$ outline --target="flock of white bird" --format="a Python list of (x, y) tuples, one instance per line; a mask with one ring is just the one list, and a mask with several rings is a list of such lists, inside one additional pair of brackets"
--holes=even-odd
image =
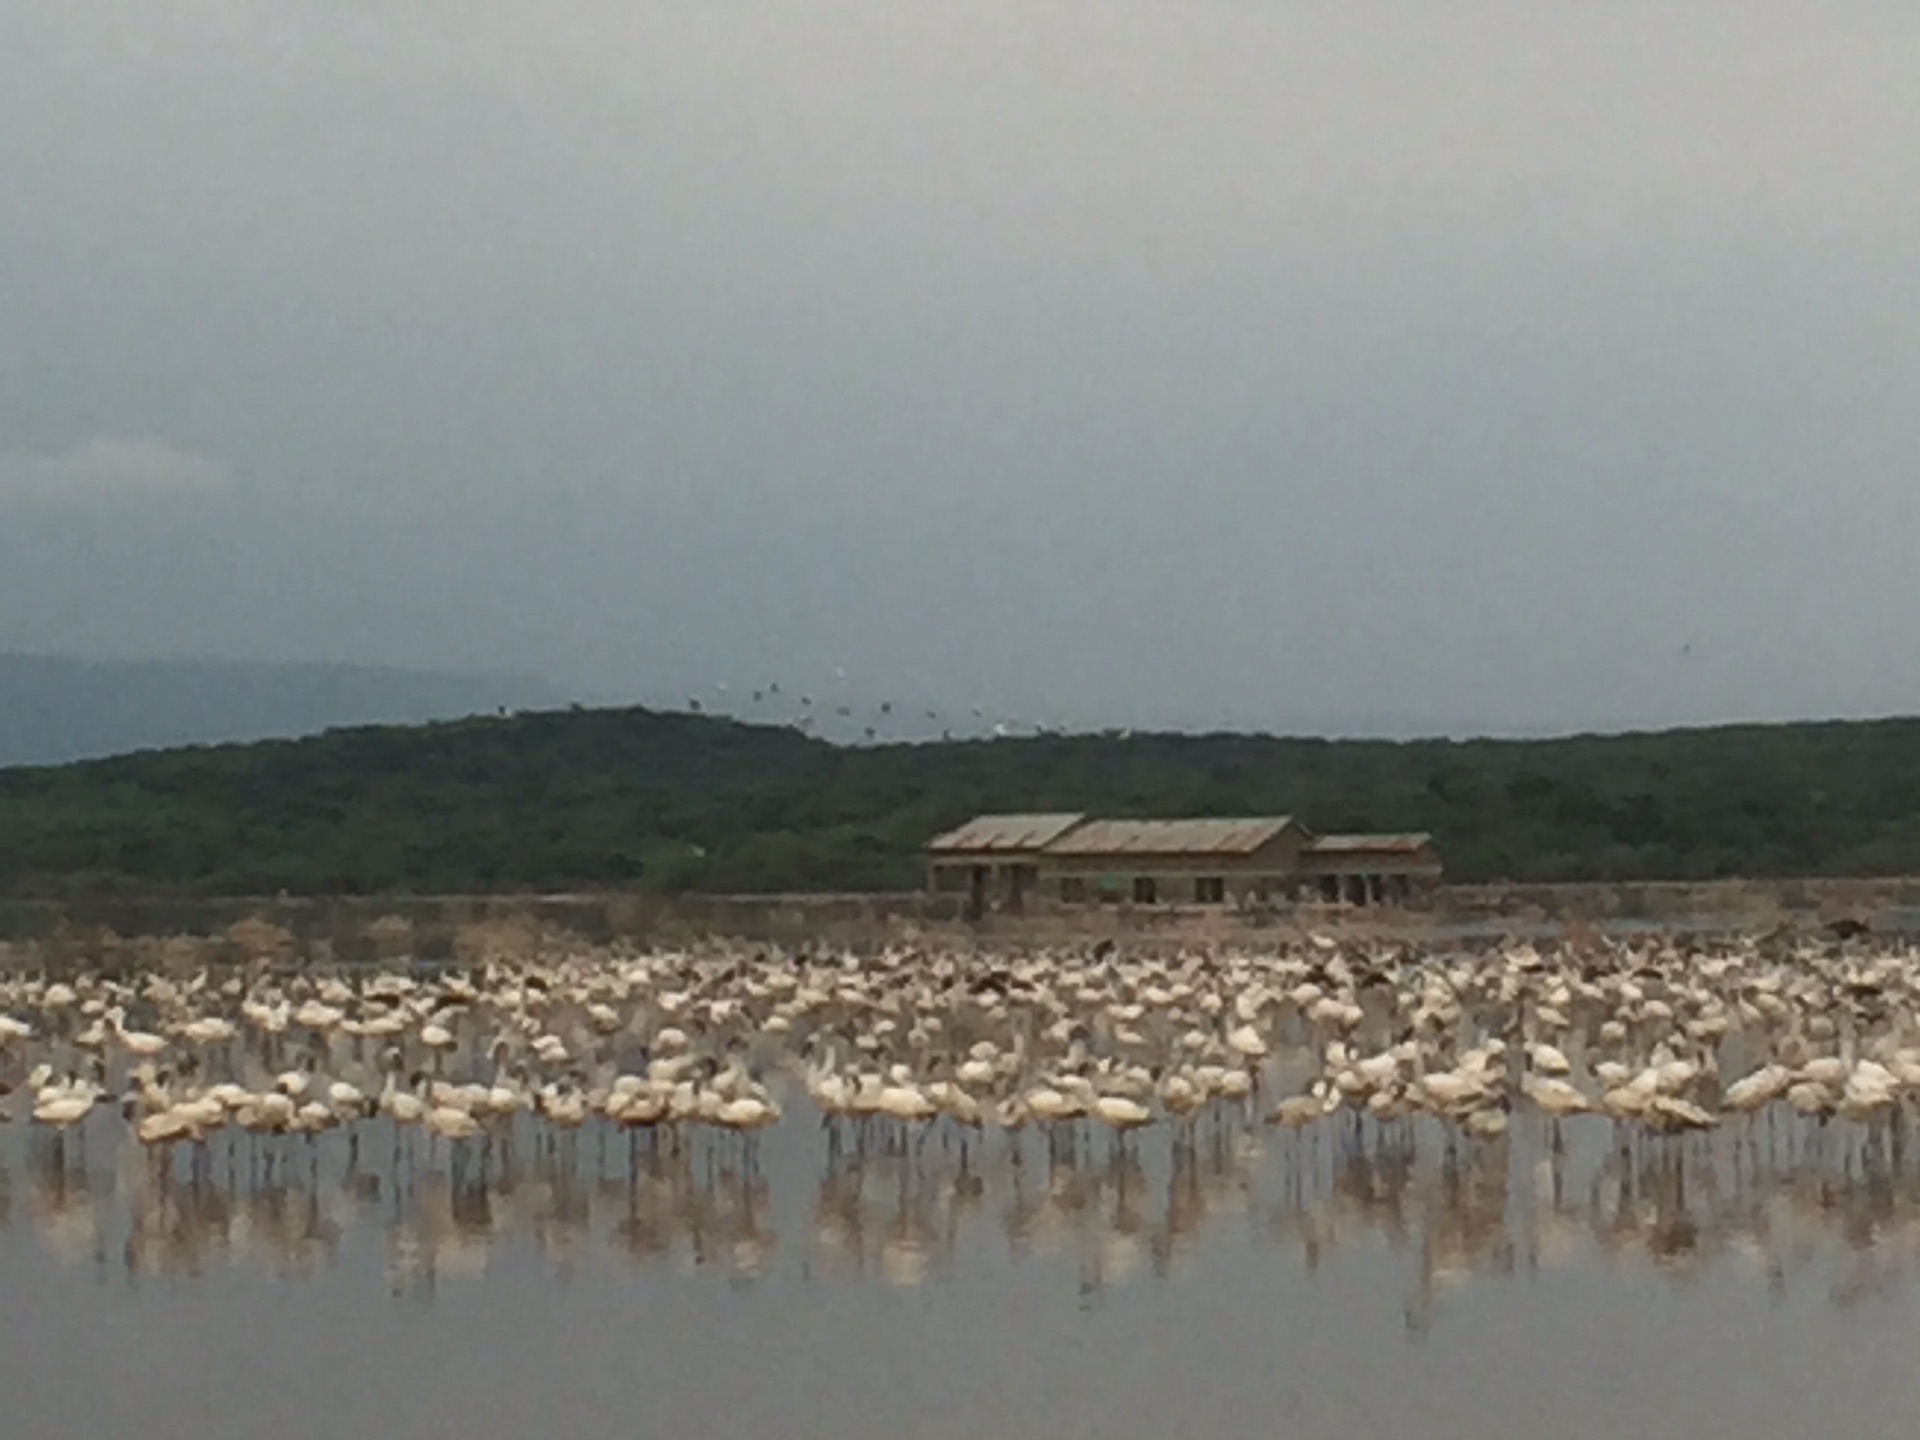
[(178, 974), (23, 976), (0, 982), (0, 1114), (70, 1131), (115, 1102), (140, 1143), (161, 1148), (204, 1142), (225, 1131), (304, 1136), (381, 1121), (449, 1142), (485, 1141), (523, 1117), (560, 1132), (592, 1125), (681, 1136), (698, 1129), (752, 1135), (805, 1097), (835, 1138), (917, 1144), (932, 1128), (1044, 1132), (1055, 1145), (1104, 1130), (1120, 1137), (1158, 1123), (1187, 1138), (1213, 1114), (1254, 1115), (1299, 1130), (1346, 1115), (1355, 1126), (1435, 1122), (1456, 1138), (1493, 1141), (1527, 1108), (1556, 1123), (1591, 1113), (1640, 1134), (1698, 1131), (1781, 1107), (1822, 1124), (1836, 1117), (1892, 1134), (1920, 1085), (1920, 966), (1905, 945), (1747, 939), (1699, 947), (1662, 940), (1507, 945), (1451, 953), (1319, 937), (1262, 952), (1209, 948), (1130, 952), (1103, 945), (1027, 953), (895, 948), (864, 955), (712, 947), (635, 954), (585, 948), (553, 958), (321, 974), (265, 967)]
[[(276, 965), (19, 975), (0, 981), (0, 1113), (26, 1132), (29, 1210), (57, 1253), (98, 1263), (123, 1248), (129, 1272), (196, 1270), (213, 1256), (261, 1255), (283, 1273), (312, 1267), (356, 1224), (386, 1228), (395, 1288), (482, 1267), (501, 1233), (524, 1232), (560, 1265), (603, 1243), (649, 1263), (673, 1255), (760, 1275), (779, 1242), (755, 1137), (784, 1118), (779, 1173), (826, 1136), (805, 1250), (814, 1273), (851, 1269), (909, 1285), (949, 1265), (969, 1216), (990, 1205), (1016, 1253), (1070, 1246), (1091, 1285), (1169, 1264), (1209, 1220), (1238, 1215), (1316, 1263), (1350, 1237), (1380, 1233), (1420, 1258), (1409, 1323), (1444, 1285), (1485, 1269), (1637, 1252), (1670, 1269), (1737, 1253), (1779, 1281), (1822, 1236), (1845, 1235), (1862, 1294), (1920, 1253), (1920, 1175), (1902, 1159), (1906, 1116), (1920, 1087), (1920, 966), (1902, 945), (1805, 938), (1686, 945), (1670, 940), (1506, 945), (1446, 952), (1381, 942), (1309, 940), (1265, 950), (1064, 948), (1026, 953), (900, 947), (867, 955), (722, 946), (638, 953), (579, 946), (473, 964), (316, 972)], [(1281, 1196), (1260, 1198), (1266, 1126), (1283, 1161)]]

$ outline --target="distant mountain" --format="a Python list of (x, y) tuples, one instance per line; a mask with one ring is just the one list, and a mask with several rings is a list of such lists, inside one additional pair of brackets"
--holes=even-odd
[(146, 749), (313, 734), (333, 726), (370, 723), (413, 723), (493, 712), (500, 708), (551, 708), (569, 699), (546, 681), (524, 676), (442, 673), (339, 664), (208, 661), (129, 661), (0, 654), (0, 766), (56, 763)]

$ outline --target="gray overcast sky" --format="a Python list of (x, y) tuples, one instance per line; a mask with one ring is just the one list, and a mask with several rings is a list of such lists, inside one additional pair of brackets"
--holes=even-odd
[(666, 697), (780, 676), (799, 689), (844, 666), (860, 693), (1081, 723), (1523, 729), (1920, 710), (1920, 290), (1920, 8), (1908, 3), (1152, 3), (758, 4), (23, 0), (0, 15), (0, 649), (334, 659), (537, 671), (596, 696)]

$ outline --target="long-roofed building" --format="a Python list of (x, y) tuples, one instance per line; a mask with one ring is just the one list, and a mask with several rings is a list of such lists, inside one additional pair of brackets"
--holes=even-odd
[(1315, 835), (1290, 816), (1169, 819), (1110, 819), (1052, 812), (983, 815), (936, 837), (927, 844), (928, 884), (934, 891), (965, 894), (974, 913), (990, 908), (1021, 910), (1033, 899), (1068, 904), (1111, 902), (1213, 906), (1298, 901), (1359, 905), (1404, 904), (1437, 885), (1443, 873), (1438, 849), (1427, 834)]

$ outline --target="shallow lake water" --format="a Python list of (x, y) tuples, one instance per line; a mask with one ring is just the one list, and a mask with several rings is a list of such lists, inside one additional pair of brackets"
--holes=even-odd
[(1782, 1111), (1751, 1126), (1617, 1147), (1606, 1120), (1569, 1121), (1556, 1144), (1537, 1115), (1519, 1115), (1503, 1141), (1450, 1144), (1442, 1131), (1328, 1121), (1300, 1133), (1218, 1117), (1187, 1138), (1160, 1124), (1117, 1146), (1103, 1130), (1063, 1144), (935, 1129), (905, 1145), (881, 1132), (834, 1142), (812, 1117), (792, 1116), (752, 1146), (710, 1135), (677, 1147), (594, 1127), (553, 1138), (528, 1126), (484, 1151), (364, 1123), (358, 1140), (233, 1137), (156, 1162), (111, 1114), (64, 1139), (17, 1124), (0, 1133), (0, 1432), (10, 1437), (468, 1436), (886, 1437), (1259, 1435), (1476, 1437), (1525, 1434), (1755, 1439), (1920, 1434), (1920, 1167), (1904, 1145), (1843, 1124), (1811, 1129)]

